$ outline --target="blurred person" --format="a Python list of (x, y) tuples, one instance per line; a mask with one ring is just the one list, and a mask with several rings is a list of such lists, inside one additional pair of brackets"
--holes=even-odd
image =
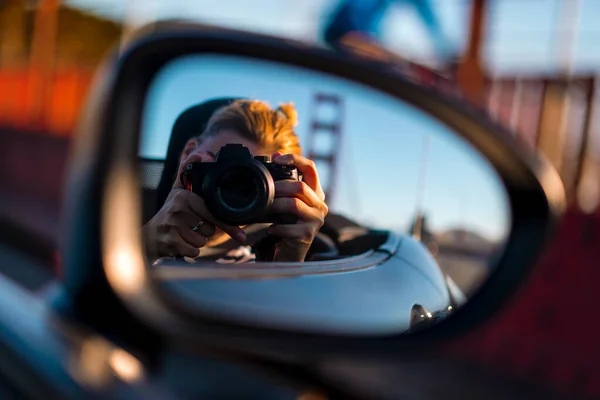
[(435, 236), (430, 229), (427, 215), (424, 213), (417, 213), (409, 229), (409, 234), (413, 236), (417, 234), (421, 241), (426, 244), (434, 240)]
[(401, 4), (410, 5), (415, 8), (430, 34), (438, 56), (445, 65), (455, 66), (457, 59), (457, 53), (451, 41), (443, 31), (439, 20), (434, 10), (430, 0), (341, 0), (324, 28), (323, 37), (326, 43), (334, 49), (343, 52), (350, 50), (366, 53), (371, 56), (389, 61), (389, 53), (383, 50), (378, 52), (382, 42), (381, 33), (381, 24), (386, 13), (393, 4)]
[(409, 234), (414, 237), (418, 237), (420, 242), (424, 244), (429, 251), (432, 256), (436, 258), (439, 253), (439, 247), (436, 242), (436, 238), (434, 233), (430, 229), (427, 217), (427, 215), (425, 214), (418, 213), (412, 223), (409, 229)]
[[(274, 261), (303, 262), (310, 247), (328, 212), (318, 174), (314, 163), (301, 155), (301, 147), (294, 129), (297, 124), (297, 112), (292, 104), (283, 104), (273, 110), (267, 103), (256, 100), (237, 100), (230, 105), (217, 110), (209, 120), (206, 128), (201, 135), (188, 141), (180, 157), (178, 177), (188, 164), (196, 162), (212, 162), (220, 148), (228, 144), (243, 144), (254, 156), (271, 156), (275, 164), (295, 166), (303, 177), (302, 181), (282, 180), (275, 182), (275, 198), (271, 208), (272, 213), (294, 213), (299, 219), (296, 224), (272, 224), (269, 228), (269, 234), (282, 239), (276, 245)], [(251, 246), (245, 243), (247, 238), (242, 227), (228, 225), (216, 220), (207, 209), (203, 199), (195, 193), (186, 190), (177, 177), (163, 206), (143, 228), (144, 245), (153, 260), (169, 257), (187, 257), (188, 261), (202, 255), (203, 249), (220, 246), (231, 238), (242, 244), (216, 260), (220, 263), (244, 263), (256, 261), (256, 255)]]

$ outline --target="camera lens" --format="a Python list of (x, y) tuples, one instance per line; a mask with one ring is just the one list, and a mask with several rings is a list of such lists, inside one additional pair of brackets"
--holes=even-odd
[(256, 202), (259, 195), (259, 187), (260, 183), (254, 171), (248, 168), (237, 167), (227, 170), (221, 177), (217, 185), (217, 193), (221, 202), (229, 208), (235, 210), (244, 210), (253, 206)]

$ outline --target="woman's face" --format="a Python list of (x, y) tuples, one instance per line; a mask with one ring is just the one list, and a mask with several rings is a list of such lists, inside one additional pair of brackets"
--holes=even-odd
[[(193, 153), (207, 154), (211, 156), (213, 160), (219, 150), (224, 146), (228, 144), (241, 144), (249, 149), (253, 156), (271, 156), (272, 154), (254, 142), (242, 136), (233, 130), (223, 130), (216, 135), (203, 139), (197, 147), (189, 142), (182, 155), (182, 160)], [(208, 239), (207, 246), (216, 246), (226, 241), (230, 237), (217, 227), (217, 229), (214, 236)]]

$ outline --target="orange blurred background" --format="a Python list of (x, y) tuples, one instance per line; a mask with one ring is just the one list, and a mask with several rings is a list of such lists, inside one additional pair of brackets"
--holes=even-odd
[(56, 0), (40, 2), (38, 7), (29, 7), (27, 1), (11, 0), (0, 6), (0, 94), (0, 125), (8, 126), (23, 130), (44, 131), (51, 135), (64, 136), (71, 135), (96, 67), (109, 50), (120, 40), (122, 29), (118, 24), (86, 14), (78, 10), (63, 6)]

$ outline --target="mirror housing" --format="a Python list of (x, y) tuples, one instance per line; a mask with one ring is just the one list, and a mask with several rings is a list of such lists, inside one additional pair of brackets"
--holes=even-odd
[[(101, 68), (78, 132), (71, 164), (65, 213), (67, 234), (63, 249), (65, 288), (55, 302), (57, 310), (82, 320), (88, 324), (151, 348), (164, 339), (194, 346), (202, 344), (248, 353), (274, 353), (295, 358), (329, 354), (395, 356), (395, 351), (422, 350), (422, 344), (459, 334), (488, 318), (509, 298), (526, 278), (565, 207), (565, 195), (561, 180), (552, 166), (542, 157), (521, 147), (511, 133), (491, 120), (486, 113), (458, 100), (417, 84), (388, 65), (349, 56), (342, 56), (325, 49), (273, 37), (186, 23), (172, 22), (159, 25), (156, 30), (136, 40), (120, 55), (111, 57)], [(366, 337), (304, 334), (247, 326), (210, 315), (193, 314), (172, 301), (158, 284), (151, 279), (143, 256), (140, 228), (142, 224), (137, 157), (142, 110), (147, 87), (160, 68), (174, 58), (191, 54), (218, 54), (274, 61), (336, 76), (365, 85), (401, 100), (425, 112), (453, 129), (492, 164), (505, 185), (510, 201), (512, 228), (496, 268), (487, 281), (468, 303), (436, 327), (410, 336), (397, 335)]]

